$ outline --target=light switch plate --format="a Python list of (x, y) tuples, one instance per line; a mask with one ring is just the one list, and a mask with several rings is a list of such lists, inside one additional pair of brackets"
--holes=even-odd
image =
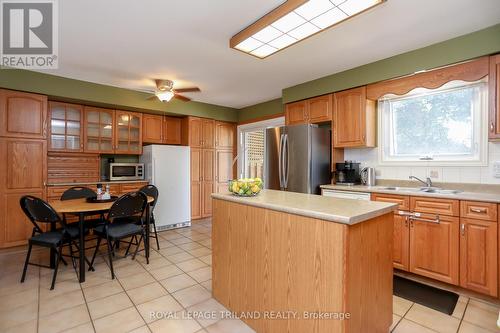
[(493, 164), (493, 176), (496, 178), (500, 178), (500, 161), (495, 161)]

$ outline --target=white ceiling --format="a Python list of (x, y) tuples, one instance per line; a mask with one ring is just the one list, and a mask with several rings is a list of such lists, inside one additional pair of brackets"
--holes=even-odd
[(59, 69), (48, 73), (66, 77), (138, 90), (149, 90), (154, 88), (153, 78), (173, 79), (177, 88), (198, 85), (203, 92), (189, 95), (198, 101), (239, 108), (280, 97), (282, 89), (304, 82), (482, 29), (500, 22), (500, 0), (389, 0), (383, 5), (262, 60), (247, 55), (228, 47), (230, 37), (284, 1), (280, 0), (141, 0), (103, 0), (68, 1), (59, 1)]

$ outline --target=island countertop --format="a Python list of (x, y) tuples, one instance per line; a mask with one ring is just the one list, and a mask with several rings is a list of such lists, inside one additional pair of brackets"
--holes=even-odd
[(391, 212), (397, 209), (397, 204), (369, 201), (334, 198), (316, 195), (273, 190), (262, 190), (259, 195), (252, 197), (241, 197), (228, 193), (213, 193), (211, 198), (229, 201), (246, 205), (263, 208), (318, 219), (339, 223), (351, 225), (365, 221)]

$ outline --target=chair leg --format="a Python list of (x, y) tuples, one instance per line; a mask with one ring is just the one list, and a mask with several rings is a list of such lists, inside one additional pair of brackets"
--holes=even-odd
[(112, 278), (113, 279), (115, 278), (113, 264), (113, 246), (110, 241), (108, 236), (107, 239), (108, 255), (110, 267)]
[(135, 258), (137, 254), (141, 243), (144, 237), (144, 234), (142, 234), (137, 243), (135, 251), (133, 255), (132, 260), (135, 260)]
[(137, 238), (136, 235), (133, 235), (132, 238), (131, 238), (126, 251), (124, 256), (126, 257), (128, 254), (132, 244), (137, 244), (132, 242), (135, 240), (135, 242), (137, 242)]
[(90, 267), (93, 267), (94, 261), (100, 245), (101, 241), (101, 237), (99, 236), (98, 235), (96, 247), (92, 257), (91, 261), (89, 265), (90, 266), (89, 269), (90, 271)]
[(76, 263), (74, 255), (73, 247), (73, 243), (74, 242), (70, 241), (69, 246), (70, 251), (70, 255), (72, 263), (73, 268), (76, 269)]
[(61, 262), (62, 256), (62, 243), (59, 247), (59, 248), (56, 253), (56, 259), (54, 271), (52, 281), (50, 290), (53, 290), (55, 286), (55, 283), (57, 275), (59, 263), (60, 260)]
[(154, 218), (152, 218), (152, 222), (154, 230), (154, 237), (156, 240), (157, 250), (160, 250), (159, 242), (158, 237), (156, 226)]
[(30, 243), (29, 245), (27, 254), (23, 270), (21, 281), (22, 284), (25, 280), (26, 275), (30, 257), (32, 248), (32, 244)]

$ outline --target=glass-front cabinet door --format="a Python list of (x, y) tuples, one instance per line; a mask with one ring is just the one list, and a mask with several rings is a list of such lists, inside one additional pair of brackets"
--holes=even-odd
[(100, 153), (114, 153), (114, 122), (115, 114), (114, 110), (91, 107), (85, 107), (85, 144), (84, 142), (85, 152)]
[(49, 141), (48, 150), (51, 151), (78, 152), (83, 152), (83, 128), (82, 124), (83, 120), (83, 106), (58, 102), (49, 102)]
[(116, 110), (116, 120), (115, 149), (115, 153), (132, 154), (142, 154), (142, 114), (138, 113)]

